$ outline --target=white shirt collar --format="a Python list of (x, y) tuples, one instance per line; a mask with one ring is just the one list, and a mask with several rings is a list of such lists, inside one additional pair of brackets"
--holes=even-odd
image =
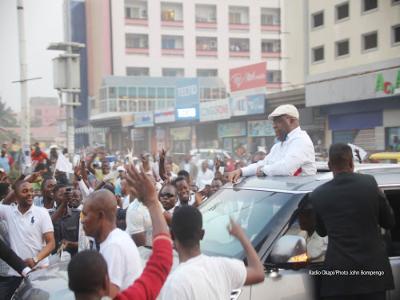
[(15, 205), (14, 207), (14, 211), (15, 213), (19, 213), (21, 215), (25, 215), (33, 213), (34, 204), (31, 205), (31, 206), (24, 214), (20, 212), (18, 208), (19, 206), (20, 205)]
[(300, 132), (301, 130), (300, 126), (298, 126), (298, 127), (289, 132), (287, 136), (288, 139), (291, 138)]

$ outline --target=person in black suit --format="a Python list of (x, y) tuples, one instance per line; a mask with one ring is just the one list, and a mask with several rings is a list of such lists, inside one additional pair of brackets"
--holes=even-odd
[(392, 271), (381, 234), (380, 226), (386, 229), (392, 228), (395, 223), (394, 214), (383, 192), (379, 188), (373, 176), (354, 173), (353, 157), (351, 148), (345, 144), (333, 144), (329, 150), (329, 166), (334, 175), (333, 179), (317, 188), (310, 196), (310, 200), (315, 210), (317, 219), (316, 230), (320, 236), (328, 236), (329, 240), (322, 274), (320, 295), (325, 299), (334, 300), (338, 299), (345, 300), (361, 299), (366, 300), (385, 299), (386, 291), (394, 288)]
[(20, 274), (24, 276), (26, 276), (29, 271), (31, 271), (31, 270), (26, 264), (2, 239), (0, 239), (0, 258), (3, 260), (10, 266)]

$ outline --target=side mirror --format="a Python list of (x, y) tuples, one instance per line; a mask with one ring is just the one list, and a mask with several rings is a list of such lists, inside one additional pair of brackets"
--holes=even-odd
[(300, 236), (291, 235), (287, 235), (281, 237), (275, 244), (272, 250), (271, 255), (271, 262), (277, 264), (282, 263), (286, 263), (307, 262), (307, 253), (306, 242), (304, 238)]

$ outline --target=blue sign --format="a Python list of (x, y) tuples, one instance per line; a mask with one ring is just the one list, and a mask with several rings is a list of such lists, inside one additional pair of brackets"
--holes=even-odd
[(263, 94), (258, 94), (256, 95), (251, 95), (246, 97), (247, 99), (247, 113), (248, 115), (259, 114), (263, 114), (265, 111), (265, 95)]
[(199, 87), (197, 78), (182, 78), (177, 81), (176, 92), (176, 120), (199, 120)]

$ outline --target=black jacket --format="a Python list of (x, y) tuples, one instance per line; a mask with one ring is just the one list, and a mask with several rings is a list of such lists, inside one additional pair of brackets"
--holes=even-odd
[[(385, 196), (379, 189), (373, 176), (354, 173), (340, 173), (334, 179), (319, 187), (309, 196), (317, 216), (316, 230), (319, 235), (324, 236), (328, 235), (329, 241), (323, 270), (330, 271), (329, 275), (322, 273), (321, 296), (328, 296), (362, 294), (383, 291), (394, 288), (392, 272), (379, 226), (389, 230), (395, 223), (393, 212)], [(371, 273), (366, 271), (378, 271), (381, 273)], [(350, 273), (355, 270), (358, 273)]]
[(1, 238), (0, 240), (0, 258), (3, 260), (16, 271), (21, 274), (21, 273), (26, 266), (27, 266), (21, 258), (9, 247), (7, 245)]

